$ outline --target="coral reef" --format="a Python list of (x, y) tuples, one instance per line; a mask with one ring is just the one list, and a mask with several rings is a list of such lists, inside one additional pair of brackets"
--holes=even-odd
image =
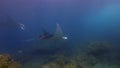
[[(108, 61), (108, 62), (105, 63), (108, 63), (109, 62), (108, 56), (109, 54), (111, 57), (111, 52), (112, 48), (110, 44), (106, 42), (96, 41), (98, 42), (93, 42), (88, 44), (87, 47), (82, 50), (79, 50), (81, 51), (76, 54), (78, 55), (76, 55), (72, 53), (70, 53), (74, 56), (65, 55), (64, 52), (62, 52), (50, 55), (45, 58), (44, 59), (43, 63), (41, 63), (37, 62), (38, 65), (34, 65), (34, 67), (39, 68), (41, 65), (42, 67), (40, 68), (92, 68), (97, 66), (97, 64), (107, 61)], [(79, 51), (78, 49), (77, 51)]]
[(88, 53), (84, 51), (82, 52), (78, 55), (72, 57), (68, 57), (63, 55), (57, 55), (49, 57), (49, 59), (47, 59), (43, 65), (43, 68), (91, 68), (95, 65), (96, 65), (98, 61), (97, 58), (92, 55), (88, 54)]
[(100, 41), (95, 41), (97, 42), (93, 42), (91, 43), (87, 46), (86, 51), (84, 51), (87, 55), (91, 55), (95, 57), (96, 59), (100, 61), (104, 61), (108, 59), (107, 55), (108, 57), (109, 53), (110, 55), (112, 51), (112, 45), (107, 42), (103, 41), (102, 42)]
[(112, 64), (103, 63), (99, 63), (94, 66), (92, 67), (95, 68), (120, 68), (120, 65)]
[(9, 54), (3, 54), (1, 55), (0, 56), (0, 68), (20, 68), (20, 64), (14, 61)]
[[(107, 42), (97, 41), (98, 42), (93, 42), (89, 43), (86, 47), (80, 50), (75, 49), (80, 52), (75, 53), (77, 54), (71, 53), (71, 55), (65, 55), (67, 54), (61, 51), (58, 52), (54, 54), (46, 55), (45, 54), (44, 58), (39, 57), (37, 58), (33, 57), (35, 58), (31, 59), (31, 63), (30, 61), (24, 68), (119, 68), (120, 66), (120, 61), (118, 60), (120, 55), (118, 55), (119, 53), (120, 52), (116, 53), (118, 52), (113, 52), (113, 50), (112, 45)], [(74, 52), (76, 52), (75, 50)]]
[(108, 60), (108, 56), (107, 55), (111, 53), (112, 48), (110, 44), (106, 42), (96, 41), (98, 42), (93, 42), (88, 44), (87, 47), (82, 50), (80, 50), (80, 52), (76, 55), (74, 57), (78, 64), (79, 64), (84, 68), (91, 68), (98, 63), (106, 61), (110, 62)]
[(89, 68), (96, 64), (97, 62), (97, 60), (94, 56), (86, 54), (87, 53), (83, 53), (79, 54), (79, 55), (74, 57), (74, 58), (77, 62), (77, 63), (83, 67), (84, 68)]
[(80, 65), (73, 59), (68, 58), (64, 56), (53, 56), (55, 57), (51, 57), (51, 58), (47, 60), (48, 61), (44, 63), (43, 68), (84, 68)]
[(98, 56), (99, 56), (106, 53), (110, 52), (112, 48), (111, 46), (112, 45), (107, 42), (103, 42), (97, 41), (95, 42), (93, 42), (89, 44), (87, 48), (87, 52), (93, 55)]

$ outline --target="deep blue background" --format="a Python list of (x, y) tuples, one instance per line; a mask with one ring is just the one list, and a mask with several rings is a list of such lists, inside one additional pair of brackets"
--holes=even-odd
[(50, 33), (54, 34), (56, 22), (57, 22), (61, 25), (63, 32), (65, 36), (68, 36), (68, 40), (72, 41), (72, 43), (79, 44), (81, 41), (81, 43), (85, 41), (104, 40), (115, 42), (119, 42), (120, 40), (120, 16), (120, 4), (119, 0), (59, 0), (61, 1), (57, 0), (0, 0), (0, 19), (1, 23), (3, 21), (5, 16), (8, 15), (12, 17), (15, 21), (25, 24), (25, 29), (26, 30), (22, 31), (19, 29), (0, 29), (0, 47), (3, 52), (7, 50), (10, 51), (15, 52), (15, 50), (18, 50), (23, 47), (25, 47), (26, 48), (30, 46), (25, 44), (27, 43), (23, 42), (23, 41), (27, 39), (33, 38), (37, 38), (42, 32), (41, 28), (43, 28), (43, 27), (49, 31)]

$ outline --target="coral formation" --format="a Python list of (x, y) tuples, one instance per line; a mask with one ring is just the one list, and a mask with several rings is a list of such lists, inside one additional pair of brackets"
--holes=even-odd
[(20, 64), (16, 62), (12, 59), (10, 55), (6, 54), (2, 54), (4, 55), (0, 55), (0, 68), (20, 68)]
[(111, 53), (112, 47), (111, 49), (111, 45), (106, 42), (102, 42), (98, 41), (97, 42), (93, 42), (87, 45), (87, 47), (80, 51), (79, 54), (78, 54), (74, 57), (79, 64), (82, 65), (83, 68), (89, 68), (97, 64), (98, 63), (106, 61), (104, 60), (108, 61), (107, 58), (109, 58), (105, 55), (109, 55), (107, 54)]
[(78, 64), (75, 63), (71, 61), (72, 62), (64, 63), (60, 61), (57, 62), (51, 62), (44, 65), (43, 64), (43, 68), (81, 68), (83, 67), (78, 67)]
[(120, 65), (112, 64), (103, 63), (99, 63), (94, 66), (92, 67), (95, 68), (120, 68)]
[(87, 50), (88, 53), (96, 56), (99, 56), (106, 53), (110, 52), (111, 50), (112, 49), (110, 44), (106, 42), (102, 42), (96, 41), (97, 42), (93, 42), (88, 45)]
[[(49, 60), (43, 65), (43, 68), (84, 68), (82, 66), (78, 64), (75, 60), (68, 58), (64, 56), (60, 56), (62, 57), (58, 56), (57, 57), (55, 56), (53, 57)], [(52, 59), (52, 60), (51, 61), (51, 59)]]
[(95, 57), (96, 59), (100, 61), (105, 61), (103, 60), (107, 59), (107, 55), (109, 55), (111, 53), (112, 49), (112, 45), (107, 42), (102, 41), (104, 42), (98, 41), (97, 42), (93, 42), (88, 45), (86, 49), (86, 51), (84, 51), (87, 55), (91, 55)]
[(55, 56), (49, 57), (49, 59), (44, 63), (43, 68), (92, 68), (92, 66), (94, 66), (97, 62), (97, 58), (92, 55), (90, 55), (86, 52), (84, 51), (82, 52), (78, 55), (72, 57), (68, 57), (61, 55), (62, 56), (57, 55)]
[[(118, 68), (120, 67), (120, 63), (118, 59), (119, 57), (119, 56), (118, 53), (114, 52), (113, 51), (112, 45), (106, 42), (96, 41), (98, 42), (93, 42), (87, 45), (86, 48), (85, 48), (81, 50), (77, 50), (77, 51), (81, 51), (75, 54), (71, 53), (72, 55), (73, 56), (69, 55), (65, 55), (67, 54), (63, 52), (58, 53), (60, 52), (58, 52), (54, 54), (47, 55), (42, 59), (40, 59), (40, 57), (34, 61), (32, 61), (28, 64), (26, 65), (29, 66), (24, 68)], [(117, 59), (114, 58), (118, 57)], [(31, 60), (33, 60), (32, 58)], [(39, 58), (39, 62), (38, 60)]]
[(87, 53), (82, 53), (78, 55), (79, 56), (74, 57), (78, 64), (82, 66), (84, 68), (89, 68), (96, 64), (97, 62), (97, 60), (94, 56), (86, 54)]
[(109, 61), (105, 59), (109, 58), (105, 55), (109, 55), (107, 54), (111, 53), (112, 48), (111, 45), (106, 42), (101, 42), (97, 41), (99, 42), (93, 42), (87, 45), (87, 47), (82, 50), (80, 50), (80, 52), (76, 55), (71, 56), (67, 56), (64, 54), (62, 54), (58, 53), (51, 56), (50, 54), (46, 59), (46, 61), (45, 59), (42, 65), (42, 68), (91, 68), (97, 66), (98, 63), (101, 63), (105, 61), (105, 60), (109, 62)]

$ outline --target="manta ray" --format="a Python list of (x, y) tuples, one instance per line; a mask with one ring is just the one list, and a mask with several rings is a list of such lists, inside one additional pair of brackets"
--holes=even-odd
[(26, 29), (25, 28), (24, 24), (20, 23), (18, 23), (15, 21), (9, 16), (7, 16), (5, 21), (0, 23), (0, 27), (4, 28), (5, 29), (11, 29), (20, 28), (22, 30)]
[[(36, 57), (40, 56), (40, 58), (43, 54), (43, 56), (46, 55), (54, 54), (60, 51), (61, 49), (63, 51), (64, 48), (68, 48), (67, 47), (66, 43), (69, 43), (67, 41), (68, 37), (64, 36), (63, 32), (60, 25), (57, 23), (56, 24), (56, 28), (54, 34), (51, 34), (47, 31), (43, 29), (43, 34), (36, 38), (32, 39), (28, 39), (27, 42), (28, 43), (27, 46), (28, 44), (27, 48), (26, 48), (22, 50), (17, 51), (22, 54), (24, 55), (22, 56), (23, 58), (26, 54), (27, 56), (30, 55), (29, 57), (32, 57), (30, 59), (35, 56), (38, 56)], [(26, 60), (25, 61), (26, 63)]]
[(40, 35), (39, 39), (40, 37), (40, 40), (47, 40), (48, 39), (49, 40), (51, 39), (55, 40), (53, 39), (57, 40), (62, 39), (67, 39), (67, 37), (63, 36), (63, 33), (61, 28), (59, 24), (57, 22), (56, 25), (56, 30), (54, 35), (53, 35), (49, 33), (45, 30), (43, 30), (43, 35)]
[(65, 36), (64, 37), (63, 32), (60, 25), (57, 23), (56, 22), (56, 26), (55, 33), (53, 34), (51, 34), (44, 29), (43, 30), (43, 34), (41, 35), (36, 39), (32, 39), (24, 40), (28, 42), (35, 40), (42, 41), (52, 41), (65, 40), (69, 38)]

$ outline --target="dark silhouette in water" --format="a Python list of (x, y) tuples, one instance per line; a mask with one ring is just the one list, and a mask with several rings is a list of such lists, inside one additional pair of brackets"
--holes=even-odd
[(63, 40), (61, 39), (69, 39), (67, 37), (63, 36), (63, 33), (61, 27), (57, 22), (56, 24), (56, 30), (53, 36), (52, 34), (51, 34), (44, 29), (43, 30), (43, 35), (42, 35), (38, 38), (43, 39), (51, 39), (51, 40), (55, 39), (59, 40), (57, 39), (61, 40), (59, 39)]
[(39, 38), (40, 40), (44, 39), (48, 39), (53, 37), (53, 35), (48, 32), (44, 29), (43, 30), (43, 35), (40, 35)]
[(38, 40), (47, 40), (51, 41), (60, 40), (65, 40), (69, 38), (65, 36), (63, 36), (63, 33), (59, 24), (57, 22), (56, 24), (56, 30), (54, 34), (51, 34), (44, 29), (42, 29), (43, 33), (43, 34), (38, 37), (37, 39), (34, 38), (26, 40), (24, 41), (28, 42)]
[(24, 24), (19, 23), (14, 20), (9, 16), (7, 16), (5, 20), (5, 21), (0, 23), (0, 27), (6, 29), (13, 29), (20, 28), (22, 30), (26, 29), (25, 28)]

